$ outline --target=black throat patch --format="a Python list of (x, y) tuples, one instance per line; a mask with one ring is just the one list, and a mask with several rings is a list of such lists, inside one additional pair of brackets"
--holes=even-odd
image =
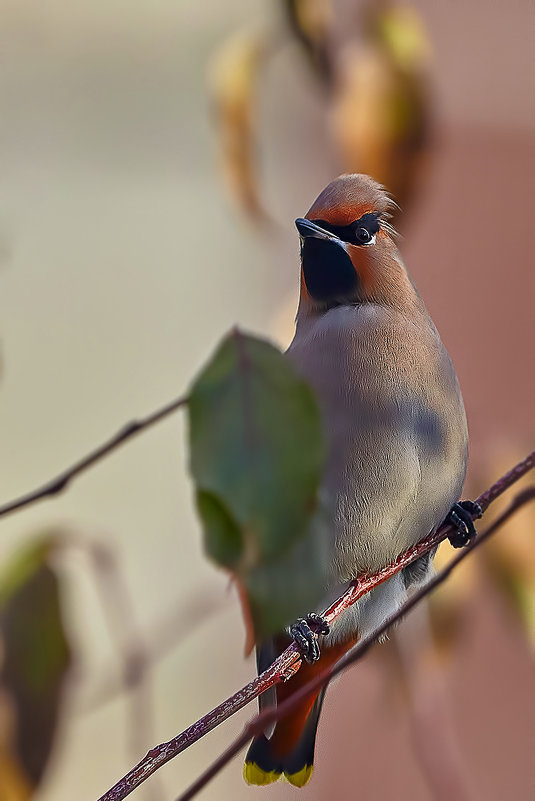
[(347, 303), (357, 290), (358, 284), (358, 277), (350, 258), (342, 246), (333, 241), (312, 237), (304, 239), (302, 246), (302, 265), (306, 287), (309, 293), (314, 300), (327, 303)]

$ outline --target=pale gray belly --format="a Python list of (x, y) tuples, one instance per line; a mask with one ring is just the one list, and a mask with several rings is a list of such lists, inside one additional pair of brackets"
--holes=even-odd
[[(328, 398), (322, 402), (329, 441), (329, 456), (324, 484), (334, 504), (333, 549), (333, 564), (338, 580), (347, 581), (364, 570), (376, 570), (395, 559), (401, 552), (433, 530), (445, 517), (452, 505), (460, 497), (465, 471), (465, 450), (461, 438), (452, 437), (451, 429), (429, 410), (408, 400), (393, 410), (376, 403), (364, 420), (361, 404), (350, 397), (345, 404), (337, 403), (334, 422)], [(430, 430), (427, 422), (431, 419), (435, 420)]]
[(466, 470), (467, 436), (463, 405), (453, 369), (445, 351), (438, 353), (436, 375), (432, 366), (415, 361), (414, 373), (397, 369), (395, 358), (378, 352), (369, 337), (357, 337), (340, 329), (294, 340), (288, 353), (300, 371), (316, 390), (322, 412), (329, 452), (324, 485), (333, 502), (332, 561), (335, 581), (345, 582), (364, 570), (378, 570), (436, 527), (460, 496)]

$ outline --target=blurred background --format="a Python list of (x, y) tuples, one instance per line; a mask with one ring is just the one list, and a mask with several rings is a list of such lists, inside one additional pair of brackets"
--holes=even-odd
[[(371, 4), (354, 0), (86, 2), (4, 0), (0, 14), (0, 184), (1, 504), (50, 478), (130, 420), (182, 394), (223, 333), (236, 323), (286, 346), (291, 338), (298, 291), (298, 243), (292, 220), (304, 213), (323, 186), (342, 171), (370, 171), (388, 186), (404, 211), (397, 220), (404, 257), (457, 367), (471, 430), (471, 464), (466, 497), (477, 494), (533, 447), (535, 431), (533, 349), (535, 285), (532, 242), (535, 177), (535, 8), (528, 0), (453, 3)], [(243, 658), (244, 631), (238, 605), (226, 579), (205, 561), (191, 501), (182, 419), (177, 415), (136, 439), (82, 477), (65, 494), (0, 521), (0, 626), (3, 660), (0, 694), (0, 801), (96, 799), (152, 746), (173, 736), (251, 678), (254, 660)], [(340, 797), (393, 800), (533, 798), (535, 709), (532, 657), (535, 598), (534, 510), (527, 509), (433, 599), (430, 612), (411, 617), (386, 644), (330, 688), (319, 730), (316, 771), (302, 798)], [(223, 749), (254, 711), (250, 707), (169, 764), (133, 796), (171, 800)], [(204, 799), (290, 798), (296, 790), (281, 783), (263, 791), (245, 787), (237, 759), (201, 794)], [(24, 661), (29, 653), (43, 681), (37, 691)]]

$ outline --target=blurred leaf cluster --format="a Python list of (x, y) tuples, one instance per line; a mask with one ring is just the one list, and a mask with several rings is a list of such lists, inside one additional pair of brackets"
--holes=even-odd
[(261, 145), (258, 132), (265, 129), (258, 118), (261, 79), (270, 58), (290, 40), (300, 51), (322, 93), (333, 150), (339, 163), (339, 171), (368, 173), (384, 185), (405, 211), (422, 181), (430, 150), (432, 109), (428, 84), (428, 68), (431, 50), (423, 23), (416, 10), (406, 3), (385, 0), (359, 3), (353, 18), (345, 13), (342, 39), (337, 5), (331, 0), (280, 0), (281, 22), (265, 30), (238, 31), (223, 43), (213, 59), (211, 71), (211, 88), (223, 177), (230, 192), (243, 211), (257, 220), (269, 218), (263, 204), (256, 153)]
[[(430, 605), (435, 642), (445, 655), (461, 644), (467, 613), (475, 596), (483, 589), (492, 589), (501, 600), (511, 625), (535, 649), (535, 537), (535, 504), (529, 503), (509, 520), (500, 536), (493, 537), (480, 552), (477, 559), (467, 560), (465, 566), (439, 591), (431, 596)], [(523, 455), (520, 450), (514, 453), (499, 453), (486, 464), (473, 472), (466, 490), (467, 497), (475, 497), (483, 487), (489, 486), (497, 475), (501, 475)], [(504, 511), (512, 497), (510, 493), (503, 498), (499, 498), (489, 509), (479, 526), (487, 527)], [(436, 562), (437, 569), (451, 558), (451, 545), (443, 544), (439, 550)], [(528, 474), (513, 489), (514, 495), (533, 483), (533, 477)]]
[[(452, 659), (466, 644), (466, 637), (473, 623), (471, 610), (477, 597), (483, 593), (494, 593), (502, 607), (506, 623), (526, 644), (531, 651), (535, 651), (535, 513), (535, 503), (527, 504), (510, 519), (498, 536), (492, 537), (474, 558), (465, 561), (438, 590), (430, 595), (427, 601), (432, 637), (422, 639), (419, 659), (443, 662)], [(473, 472), (465, 492), (466, 497), (476, 497), (484, 487), (490, 486), (495, 479), (525, 455), (520, 448), (514, 451), (500, 449), (495, 456)], [(392, 639), (375, 653), (384, 670), (384, 676), (392, 696), (409, 700), (410, 694), (405, 686), (406, 679), (405, 668), (399, 653), (397, 639)], [(479, 528), (486, 528), (503, 512), (510, 502), (511, 492), (493, 503), (479, 523)], [(446, 541), (440, 546), (435, 559), (435, 566), (438, 571), (451, 560), (454, 551)], [(528, 474), (516, 484), (512, 492), (516, 494), (533, 484), (533, 477)]]
[[(502, 536), (494, 537), (483, 551), (477, 564), (480, 569), (479, 581), (489, 581), (499, 594), (509, 614), (509, 618), (535, 651), (535, 504), (532, 502), (519, 511), (507, 524)], [(512, 453), (510, 447), (505, 453), (501, 452), (482, 468), (474, 473), (471, 485), (486, 486), (485, 481), (489, 481), (489, 476), (498, 475), (500, 470), (504, 472), (513, 461), (518, 452)], [(501, 498), (494, 504), (486, 518), (488, 525), (504, 510), (508, 503), (508, 499)], [(514, 488), (515, 495), (533, 483), (533, 476), (526, 475)]]

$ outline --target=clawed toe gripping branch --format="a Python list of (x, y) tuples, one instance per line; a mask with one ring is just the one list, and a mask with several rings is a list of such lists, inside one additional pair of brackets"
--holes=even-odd
[(310, 613), (304, 618), (298, 619), (295, 623), (288, 627), (288, 633), (293, 639), (300, 652), (301, 656), (310, 664), (320, 659), (320, 650), (318, 640), (318, 634), (322, 634), (327, 635), (330, 630), (330, 626), (326, 619), (315, 613)]
[[(285, 715), (305, 697), (362, 657), (387, 630), (447, 578), (460, 562), (485, 541), (525, 504), (535, 498), (535, 485), (517, 495), (506, 510), (482, 533), (471, 539), (472, 521), (485, 512), (488, 506), (535, 466), (535, 450), (478, 497), (473, 505), (463, 501), (460, 522), (450, 517), (439, 529), (399, 556), (396, 562), (374, 574), (361, 576), (321, 616), (323, 626), (330, 625), (349, 607), (361, 597), (427, 553), (447, 538), (455, 537), (463, 523), (469, 543), (450, 563), (369, 636), (363, 639), (333, 667), (324, 671), (276, 708), (266, 710), (252, 718), (242, 733), (176, 801), (185, 801), (193, 797), (246, 745), (251, 738)], [(294, 641), (267, 670), (174, 738), (151, 749), (142, 760), (101, 797), (98, 801), (121, 801), (162, 766), (233, 715), (251, 701), (279, 682), (287, 680), (301, 668), (302, 651)], [(187, 398), (180, 398), (141, 420), (130, 423), (109, 440), (42, 487), (0, 507), (0, 518), (63, 491), (77, 477), (134, 436), (170, 415), (187, 403)], [(321, 633), (319, 626), (313, 626), (312, 631)]]

